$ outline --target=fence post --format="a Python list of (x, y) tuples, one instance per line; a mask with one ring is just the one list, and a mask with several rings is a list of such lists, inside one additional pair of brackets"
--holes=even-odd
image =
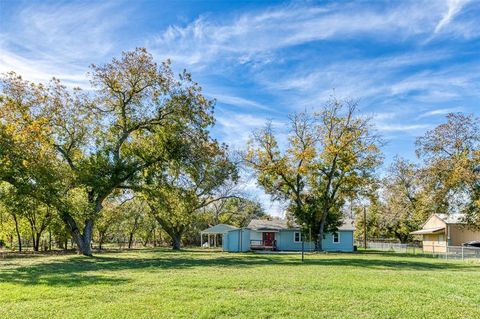
[(446, 250), (445, 248), (445, 257), (447, 261), (448, 259), (448, 246), (445, 246)]
[(461, 249), (462, 261), (464, 261), (464, 247), (462, 244)]
[(433, 242), (432, 249), (432, 256), (434, 256), (435, 252), (435, 245)]

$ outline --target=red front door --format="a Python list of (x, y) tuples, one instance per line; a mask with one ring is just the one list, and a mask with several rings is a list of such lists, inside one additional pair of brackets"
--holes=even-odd
[(274, 240), (275, 240), (275, 236), (273, 232), (263, 232), (263, 245), (266, 246), (273, 246)]

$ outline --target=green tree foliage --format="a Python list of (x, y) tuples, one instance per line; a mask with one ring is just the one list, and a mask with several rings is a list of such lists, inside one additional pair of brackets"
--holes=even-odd
[(229, 159), (226, 146), (219, 145), (217, 141), (211, 140), (205, 133), (197, 136), (190, 136), (182, 142), (186, 156), (182, 156), (182, 161), (170, 161), (166, 170), (162, 171), (153, 166), (144, 185), (142, 185), (141, 191), (149, 206), (153, 215), (163, 229), (170, 237), (172, 241), (172, 247), (176, 250), (180, 249), (182, 237), (198, 218), (199, 210), (225, 197), (219, 191), (226, 182), (235, 182), (238, 178), (237, 166)]
[(394, 162), (389, 169), (387, 175), (383, 181), (383, 190), (384, 202), (383, 207), (382, 224), (385, 233), (392, 235), (403, 243), (411, 240), (410, 232), (418, 230), (428, 217), (431, 212), (425, 199), (424, 188), (422, 184), (421, 169), (416, 165), (400, 158), (396, 158)]
[(91, 255), (91, 244), (94, 224), (103, 208), (103, 201), (118, 189), (138, 184), (143, 177), (143, 172), (154, 165), (158, 171), (163, 169), (161, 163), (166, 163), (183, 155), (178, 137), (185, 139), (191, 136), (208, 134), (205, 128), (213, 123), (212, 109), (214, 103), (204, 98), (197, 83), (193, 82), (190, 75), (185, 72), (176, 80), (168, 62), (158, 65), (154, 62), (152, 56), (142, 48), (129, 52), (124, 52), (121, 57), (101, 66), (92, 66), (91, 78), (94, 91), (88, 95), (77, 89), (72, 92), (55, 79), (48, 85), (30, 83), (11, 73), (2, 79), (2, 92), (0, 104), (0, 179), (14, 185), (19, 192), (33, 196), (47, 205), (55, 207), (77, 245), (78, 250), (85, 255)]
[(41, 242), (42, 235), (46, 231), (53, 219), (52, 209), (33, 198), (17, 192), (15, 188), (7, 184), (3, 184), (0, 190), (0, 200), (5, 211), (10, 215), (13, 220), (18, 243), (19, 251), (22, 251), (22, 233), (26, 233), (20, 229), (22, 228), (27, 228), (28, 230), (32, 245), (34, 251), (39, 251)]
[(404, 243), (413, 239), (409, 232), (419, 229), (432, 213), (465, 213), (466, 221), (472, 226), (480, 226), (479, 222), (480, 150), (480, 121), (472, 115), (458, 113), (448, 114), (446, 123), (441, 124), (417, 139), (417, 155), (422, 159), (424, 163), (415, 164), (400, 158), (395, 159), (381, 183), (378, 200), (369, 207), (368, 214), (368, 231), (378, 229), (380, 237), (394, 237)]
[(432, 212), (449, 213), (461, 212), (466, 214), (469, 224), (480, 226), (480, 120), (470, 114), (452, 113), (447, 115), (447, 122), (436, 127), (417, 139), (417, 155), (424, 160), (424, 169), (423, 173), (425, 190)]
[(246, 198), (238, 197), (227, 197), (214, 202), (204, 211), (205, 219), (210, 226), (221, 224), (227, 224), (239, 227), (246, 227), (252, 219), (264, 218), (266, 214), (260, 203)]
[(372, 131), (369, 120), (355, 115), (356, 103), (331, 99), (320, 112), (312, 115), (305, 112), (296, 114), (290, 117), (290, 130), (288, 142), (285, 152), (281, 151), (270, 125), (255, 134), (249, 146), (246, 160), (255, 171), (260, 185), (275, 199), (286, 200), (289, 204), (289, 210), (298, 222), (303, 225), (310, 234), (318, 235), (318, 247), (321, 251), (323, 235), (326, 230), (335, 230), (341, 223), (343, 206), (346, 200), (362, 194), (374, 180), (373, 171), (382, 162), (379, 148), (380, 140)]

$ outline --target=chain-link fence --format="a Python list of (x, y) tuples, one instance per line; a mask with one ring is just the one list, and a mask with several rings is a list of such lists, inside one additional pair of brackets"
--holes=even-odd
[(445, 250), (445, 252), (437, 252), (436, 255), (437, 256), (441, 258), (456, 260), (462, 260), (473, 259), (480, 260), (480, 248), (475, 247), (461, 246), (447, 246)]
[[(399, 253), (418, 254), (453, 260), (480, 260), (480, 248), (467, 246), (448, 246), (440, 244), (425, 245), (417, 244), (404, 244), (387, 241), (386, 242), (380, 241), (367, 241), (367, 249)], [(363, 242), (356, 242), (359, 247), (363, 247)]]

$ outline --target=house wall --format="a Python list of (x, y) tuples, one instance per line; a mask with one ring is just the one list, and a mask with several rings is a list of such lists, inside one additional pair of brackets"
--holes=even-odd
[[(277, 233), (276, 234), (277, 248), (278, 250), (287, 251), (301, 251), (302, 249), (302, 244), (303, 243), (299, 242), (298, 243), (294, 242), (294, 233), (299, 231), (291, 230), (283, 230)], [(308, 251), (314, 250), (315, 246), (316, 245), (312, 242), (305, 242), (305, 244), (304, 249)]]
[(329, 251), (353, 252), (354, 240), (353, 231), (338, 231), (339, 237), (339, 243), (334, 243), (333, 241), (333, 237), (332, 233), (329, 233), (325, 234), (325, 238), (322, 243), (323, 247), (324, 250)]
[(234, 252), (244, 252), (250, 250), (250, 230), (246, 229), (235, 229), (237, 230), (232, 230), (224, 234), (223, 247), (223, 251)]
[[(440, 253), (446, 251), (447, 241), (447, 235), (443, 232), (439, 234), (427, 234), (423, 235), (422, 243), (424, 252), (431, 252)], [(446, 227), (446, 223), (435, 215), (432, 215), (426, 222), (423, 227), (423, 229), (442, 227)]]
[(463, 243), (474, 240), (480, 240), (480, 230), (476, 230), (470, 229), (460, 224), (451, 224), (447, 225), (441, 219), (434, 215), (432, 215), (427, 221), (423, 227), (423, 228), (446, 227), (446, 233), (436, 234), (429, 234), (423, 235), (423, 250), (426, 252), (446, 252), (446, 245), (455, 246), (461, 246)]
[[(239, 229), (237, 230), (233, 230), (228, 232), (224, 235), (223, 246), (224, 251), (232, 252), (249, 251), (250, 249), (250, 240), (258, 239), (261, 240), (261, 232), (252, 231), (247, 229)], [(340, 243), (333, 243), (333, 239), (332, 234), (329, 233), (325, 234), (325, 238), (323, 241), (323, 248), (327, 251), (333, 251), (352, 252), (354, 243), (353, 238), (353, 231), (339, 231), (340, 239)], [(285, 251), (301, 251), (302, 247), (302, 242), (294, 243), (294, 236), (295, 230), (282, 230), (274, 234), (278, 250)], [(310, 251), (315, 249), (315, 245), (314, 242), (305, 242), (305, 250)]]
[(442, 234), (427, 234), (423, 235), (423, 251), (426, 252), (434, 252), (436, 253), (445, 252), (447, 244), (446, 237), (444, 233), (440, 233)]
[(425, 223), (423, 227), (423, 229), (441, 227), (446, 227), (446, 225), (444, 221), (439, 218), (435, 215), (431, 215), (430, 217)]
[[(353, 231), (339, 231), (340, 239), (340, 243), (333, 243), (333, 237), (331, 233), (325, 234), (325, 238), (322, 243), (323, 245), (323, 249), (327, 251), (332, 251), (353, 252), (354, 240)], [(300, 251), (302, 247), (301, 242), (297, 243), (294, 242), (294, 236), (295, 230), (283, 230), (278, 233), (277, 246), (278, 250), (291, 251)], [(315, 250), (315, 242), (305, 242), (305, 250)]]
[(476, 240), (480, 240), (480, 230), (469, 229), (469, 228), (463, 225), (455, 225), (451, 224), (453, 225), (449, 225), (450, 237), (449, 235), (450, 239), (449, 245), (456, 246), (460, 246), (464, 243), (470, 241)]
[(255, 230), (250, 230), (250, 240), (262, 240), (262, 234), (261, 232), (253, 231)]

